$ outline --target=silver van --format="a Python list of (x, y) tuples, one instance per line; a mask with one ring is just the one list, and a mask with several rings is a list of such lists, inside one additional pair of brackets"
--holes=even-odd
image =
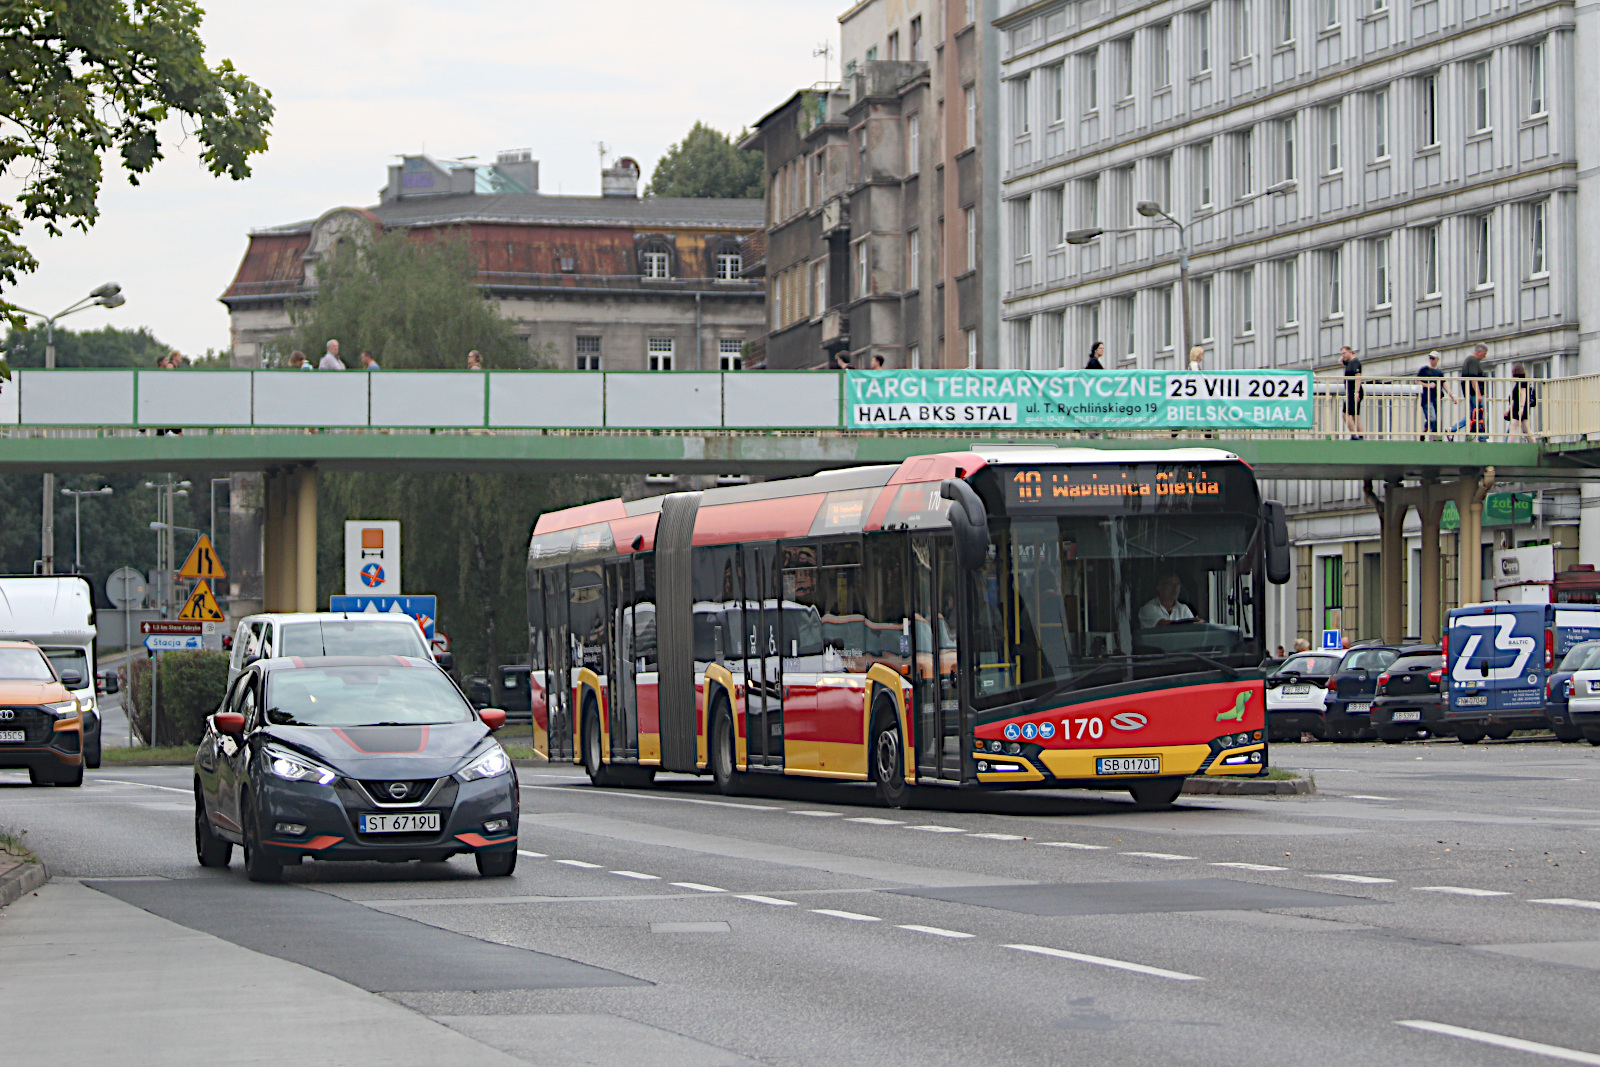
[(96, 694), (95, 619), (92, 590), (88, 580), (78, 575), (0, 577), (0, 639), (31, 642), (45, 653), (65, 687), (76, 697), (84, 710), (83, 753), (86, 766), (91, 769), (100, 767), (102, 750), (101, 712)]
[(317, 613), (265, 613), (244, 617), (237, 623), (229, 661), (228, 684), (246, 667), (257, 660), (281, 657), (362, 656), (394, 655), (437, 660), (448, 670), (450, 664), (434, 656), (417, 621), (402, 613), (322, 612)]

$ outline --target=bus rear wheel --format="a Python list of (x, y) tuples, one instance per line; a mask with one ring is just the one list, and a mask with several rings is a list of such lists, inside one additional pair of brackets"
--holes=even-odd
[(585, 701), (582, 722), (582, 746), (583, 766), (593, 785), (601, 788), (620, 784), (614, 768), (603, 761), (602, 738), (598, 710), (592, 699)]
[(731, 712), (725, 699), (719, 697), (713, 711), (710, 747), (708, 758), (714, 782), (719, 792), (728, 796), (739, 795), (744, 776), (737, 771), (734, 730)]
[(1185, 780), (1182, 776), (1148, 780), (1130, 784), (1129, 788), (1135, 807), (1141, 810), (1162, 810), (1171, 806), (1182, 792)]
[(912, 786), (906, 781), (904, 751), (895, 709), (891, 701), (882, 697), (877, 703), (874, 714), (873, 745), (873, 768), (879, 796), (891, 808), (901, 808), (909, 805)]

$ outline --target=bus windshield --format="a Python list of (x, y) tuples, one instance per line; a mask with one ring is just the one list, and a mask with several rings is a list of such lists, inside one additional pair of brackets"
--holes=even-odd
[(977, 573), (972, 619), (972, 699), (978, 707), (995, 707), (1069, 687), (1106, 685), (1125, 678), (1253, 666), (1261, 659), (1251, 606), (1254, 595), (1248, 556), (1256, 524), (1244, 515), (1078, 515), (991, 518), (991, 550), (984, 568)]

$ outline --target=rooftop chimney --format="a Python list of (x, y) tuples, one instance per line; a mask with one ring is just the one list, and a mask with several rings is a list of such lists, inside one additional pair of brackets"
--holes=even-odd
[(533, 158), (532, 149), (519, 149), (499, 152), (494, 167), (495, 172), (503, 179), (501, 192), (537, 194), (539, 190), (539, 162)]
[(638, 198), (639, 164), (631, 158), (625, 157), (620, 159), (615, 167), (602, 169), (602, 196), (607, 197)]

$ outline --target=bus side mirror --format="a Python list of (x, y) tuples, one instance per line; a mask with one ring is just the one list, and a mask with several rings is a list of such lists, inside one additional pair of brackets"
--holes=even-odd
[(1268, 500), (1263, 502), (1264, 533), (1266, 549), (1266, 569), (1268, 581), (1273, 584), (1282, 585), (1288, 583), (1292, 576), (1291, 557), (1285, 506), (1281, 502)]
[(984, 504), (969, 484), (963, 480), (953, 478), (943, 480), (940, 490), (941, 497), (952, 501), (949, 514), (954, 536), (956, 558), (959, 566), (967, 571), (976, 571), (981, 569), (987, 557), (989, 543), (987, 525), (988, 518)]

